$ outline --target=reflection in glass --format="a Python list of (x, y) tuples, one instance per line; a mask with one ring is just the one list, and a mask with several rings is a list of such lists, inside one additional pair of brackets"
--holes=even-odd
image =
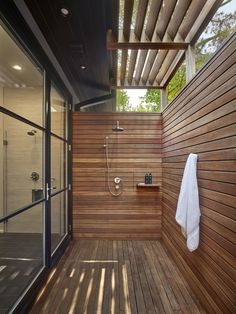
[(1, 45), (0, 54), (0, 105), (9, 110), (39, 125), (43, 126), (43, 76), (36, 67), (22, 51), (0, 25), (0, 41)]
[(32, 281), (43, 267), (43, 205), (40, 204), (10, 219), (6, 222), (0, 224), (0, 314), (8, 313), (9, 309), (13, 306), (22, 293)]
[(52, 179), (51, 185), (53, 189), (52, 192), (53, 193), (60, 190), (64, 188), (66, 184), (65, 180), (65, 176), (66, 168), (65, 170), (66, 160), (66, 143), (63, 141), (53, 136), (51, 136), (51, 181)]
[(63, 138), (66, 138), (66, 108), (65, 101), (62, 97), (53, 86), (51, 89), (51, 132)]
[(67, 217), (66, 215), (67, 211), (67, 206), (66, 193), (68, 192), (61, 192), (51, 198), (51, 251), (53, 252), (54, 250), (60, 242), (66, 233)]
[(43, 196), (43, 133), (42, 131), (11, 117), (0, 113), (0, 153), (1, 157), (0, 164), (1, 169), (0, 184), (0, 215), (6, 215), (13, 211), (44, 197)]

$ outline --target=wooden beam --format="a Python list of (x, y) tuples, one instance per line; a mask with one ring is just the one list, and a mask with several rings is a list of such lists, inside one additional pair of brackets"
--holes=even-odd
[[(135, 37), (139, 40), (141, 39), (142, 32), (147, 9), (148, 0), (141, 0), (143, 1), (139, 1), (138, 5), (136, 18), (135, 23), (134, 33)], [(133, 78), (133, 75), (136, 63), (138, 52), (137, 50), (132, 50), (131, 52), (127, 78), (129, 83), (131, 83)]]
[(186, 40), (190, 42), (192, 45), (195, 44), (198, 39), (212, 18), (223, 1), (224, 0), (209, 0), (205, 5), (200, 13), (189, 31), (187, 37), (186, 35)]
[[(167, 32), (167, 28), (171, 23), (172, 21), (171, 16), (176, 5), (176, 1), (174, 0), (166, 0), (165, 2), (165, 6), (162, 6), (157, 22), (157, 26), (156, 30), (152, 36), (152, 42), (173, 42)], [(153, 68), (154, 68), (154, 72), (155, 70), (154, 65), (155, 61), (158, 57), (157, 58), (158, 55), (162, 56), (162, 53), (157, 50), (155, 51), (150, 51), (148, 57), (146, 61), (144, 71), (143, 69), (142, 80), (143, 84), (147, 84), (146, 83)], [(166, 49), (164, 49), (164, 45), (163, 48), (161, 47), (157, 49), (162, 50), (168, 50), (170, 48), (166, 46)], [(154, 81), (153, 79), (152, 84)], [(179, 41), (182, 42), (184, 41)], [(187, 48), (182, 48), (185, 49)]]
[[(119, 1), (115, 0), (111, 0), (112, 6), (112, 33), (114, 37), (115, 40), (118, 40), (118, 36), (119, 20)], [(109, 67), (110, 75), (110, 80), (116, 84), (117, 80), (117, 61), (118, 53), (117, 51), (114, 51), (110, 52), (110, 59), (109, 57), (110, 63), (110, 69)]]
[(149, 50), (149, 54), (148, 57), (146, 61), (145, 67), (143, 72), (142, 75), (141, 79), (143, 84), (146, 85), (149, 75), (154, 63), (157, 53), (157, 51), (152, 51), (154, 50), (150, 51)]
[(149, 14), (147, 20), (146, 28), (145, 29), (145, 33), (148, 39), (151, 41), (154, 31), (156, 25), (160, 10), (161, 10), (162, 0), (153, 0), (150, 7)]
[[(223, 0), (212, 0), (206, 1), (201, 2), (193, 1), (190, 6), (188, 12), (188, 18), (184, 20), (180, 27), (179, 33), (186, 41), (190, 43), (190, 45), (194, 45), (196, 41), (197, 41), (203, 30), (203, 26), (206, 27), (222, 1)], [(160, 83), (160, 86), (165, 87), (169, 82), (174, 75), (177, 70), (179, 66), (184, 60), (185, 51), (180, 51), (176, 53), (175, 59), (170, 66), (168, 70)]]
[(112, 32), (115, 39), (116, 40), (118, 40), (118, 36), (119, 22), (119, 1), (115, 0), (111, 0), (112, 2)]
[(167, 88), (164, 88), (160, 89), (160, 98), (161, 110), (163, 111), (166, 106), (167, 106), (168, 102), (168, 93)]
[(168, 70), (171, 66), (171, 65), (174, 61), (176, 56), (176, 51), (175, 51), (171, 50), (173, 51), (168, 51), (168, 52), (165, 58), (162, 63), (161, 67), (156, 77), (156, 83), (159, 84), (162, 82), (163, 78)]
[(160, 86), (158, 85), (148, 85), (150, 86), (142, 85), (118, 85), (114, 86), (116, 85), (110, 87), (113, 89), (160, 89)]
[(143, 28), (147, 9), (148, 0), (140, 0), (138, 4), (137, 13), (135, 23), (134, 33), (138, 40), (139, 39), (140, 41), (141, 37)]
[(187, 49), (188, 45), (188, 43), (183, 41), (181, 42), (175, 42), (171, 41), (167, 42), (158, 41), (160, 42), (141, 41), (137, 41), (133, 42), (129, 41), (120, 41), (118, 42), (114, 41), (108, 30), (107, 43), (107, 49), (110, 50), (119, 50), (117, 49), (126, 50), (130, 49), (139, 50), (137, 49), (144, 50), (151, 50), (149, 49), (156, 50), (183, 50)]
[[(206, 7), (204, 6), (208, 3), (213, 1), (211, 0), (202, 0), (200, 1), (192, 1), (191, 5), (189, 6), (188, 13), (185, 17), (183, 21), (180, 26), (178, 31), (181, 37), (181, 38), (186, 39), (187, 36), (191, 30), (196, 20), (201, 13), (202, 12), (204, 11)], [(214, 1), (216, 0), (212, 0)]]
[[(162, 0), (153, 0), (150, 7), (149, 14), (147, 19), (147, 23), (145, 29), (145, 36), (142, 36), (145, 38), (146, 35), (148, 41), (152, 40), (153, 35), (156, 25), (161, 8), (162, 2)], [(141, 74), (142, 76), (143, 69), (148, 52), (148, 50), (142, 50), (140, 53), (136, 71), (135, 76), (135, 80), (138, 84), (140, 82)]]
[(128, 74), (127, 79), (130, 84), (133, 78), (133, 75), (136, 63), (138, 52), (138, 50), (132, 50), (131, 52), (129, 64), (128, 70)]
[(170, 37), (173, 41), (174, 40), (180, 26), (183, 21), (183, 20), (192, 1), (193, 0), (187, 0), (183, 1), (180, 1), (177, 3), (175, 8), (168, 26), (166, 32)]
[(195, 74), (196, 70), (195, 63), (195, 54), (194, 47), (189, 45), (188, 49), (187, 49), (185, 54), (186, 58), (186, 83), (187, 83), (192, 79)]
[(161, 84), (160, 84), (162, 88), (165, 88), (174, 75), (177, 70), (184, 60), (184, 53), (181, 51), (179, 51), (176, 56), (174, 60), (167, 71), (162, 80)]
[(158, 56), (155, 61), (149, 76), (149, 83), (152, 84), (153, 84), (158, 73), (166, 56), (168, 52), (167, 50), (163, 50), (158, 53)]
[(140, 84), (137, 85), (135, 82), (133, 82), (130, 84), (126, 81), (125, 80), (124, 84), (117, 83), (119, 84), (117, 85), (112, 85), (111, 88), (114, 89), (160, 89), (160, 86), (158, 85), (152, 85), (148, 84), (144, 85), (140, 83)]
[(126, 71), (127, 62), (128, 58), (128, 50), (123, 50), (122, 53), (121, 60), (120, 75), (120, 80), (122, 83), (122, 85), (125, 79)]
[[(130, 36), (130, 32), (132, 17), (133, 8), (134, 0), (125, 0), (124, 9), (123, 31), (123, 35), (126, 41), (129, 41)], [(122, 51), (121, 62), (120, 77), (120, 81), (123, 83), (125, 79), (126, 73), (126, 69), (128, 57), (128, 51), (126, 50), (124, 51)]]
[(148, 50), (143, 50), (141, 51), (140, 52), (138, 62), (135, 75), (135, 80), (137, 83), (137, 85), (140, 81), (141, 76), (145, 62), (147, 54), (148, 54)]
[(162, 40), (165, 34), (175, 8), (177, 1), (175, 0), (165, 0), (165, 6), (162, 6), (162, 7), (159, 18), (157, 24), (157, 26), (156, 33), (161, 40)]
[(123, 29), (123, 34), (126, 40), (129, 41), (131, 27), (132, 17), (133, 10), (134, 0), (125, 0), (124, 8), (124, 12)]

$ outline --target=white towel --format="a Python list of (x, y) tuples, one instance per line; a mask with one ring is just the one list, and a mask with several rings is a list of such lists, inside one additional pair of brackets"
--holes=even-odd
[(188, 157), (185, 167), (177, 206), (176, 214), (175, 218), (177, 222), (181, 227), (183, 233), (187, 239), (187, 247), (191, 252), (197, 249), (199, 244), (199, 230), (200, 214), (199, 197), (197, 179), (197, 155), (191, 153)]

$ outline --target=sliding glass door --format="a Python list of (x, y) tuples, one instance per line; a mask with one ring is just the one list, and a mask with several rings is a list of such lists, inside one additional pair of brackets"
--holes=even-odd
[(68, 217), (67, 218), (68, 200), (68, 181), (67, 179), (68, 175), (67, 171), (68, 167), (68, 145), (67, 124), (68, 108), (66, 100), (60, 94), (56, 88), (52, 84), (51, 89), (50, 105), (51, 111), (51, 140), (50, 138), (51, 146), (51, 184), (52, 188), (51, 193), (51, 253), (52, 253), (67, 233)]
[(42, 274), (50, 268), (52, 258), (56, 255), (66, 238), (68, 239), (68, 201), (69, 197), (68, 164), (68, 100), (50, 79), (50, 75), (45, 70), (42, 65), (31, 58), (0, 24), (0, 162), (0, 313), (6, 313), (15, 308), (20, 301)]

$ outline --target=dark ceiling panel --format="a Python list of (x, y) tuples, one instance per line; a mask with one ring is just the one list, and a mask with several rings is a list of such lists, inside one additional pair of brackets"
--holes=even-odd
[[(70, 0), (65, 1), (59, 0), (45, 0), (41, 1), (35, 0), (24, 0), (28, 7), (50, 46), (72, 85), (80, 100), (83, 101), (109, 94), (110, 89), (109, 84), (109, 64), (108, 55), (106, 47), (106, 35), (107, 29), (111, 27), (111, 6), (109, 0)], [(69, 15), (65, 18), (61, 13), (61, 8), (65, 8), (69, 10)], [(86, 70), (81, 69), (81, 65), (86, 65)]]

